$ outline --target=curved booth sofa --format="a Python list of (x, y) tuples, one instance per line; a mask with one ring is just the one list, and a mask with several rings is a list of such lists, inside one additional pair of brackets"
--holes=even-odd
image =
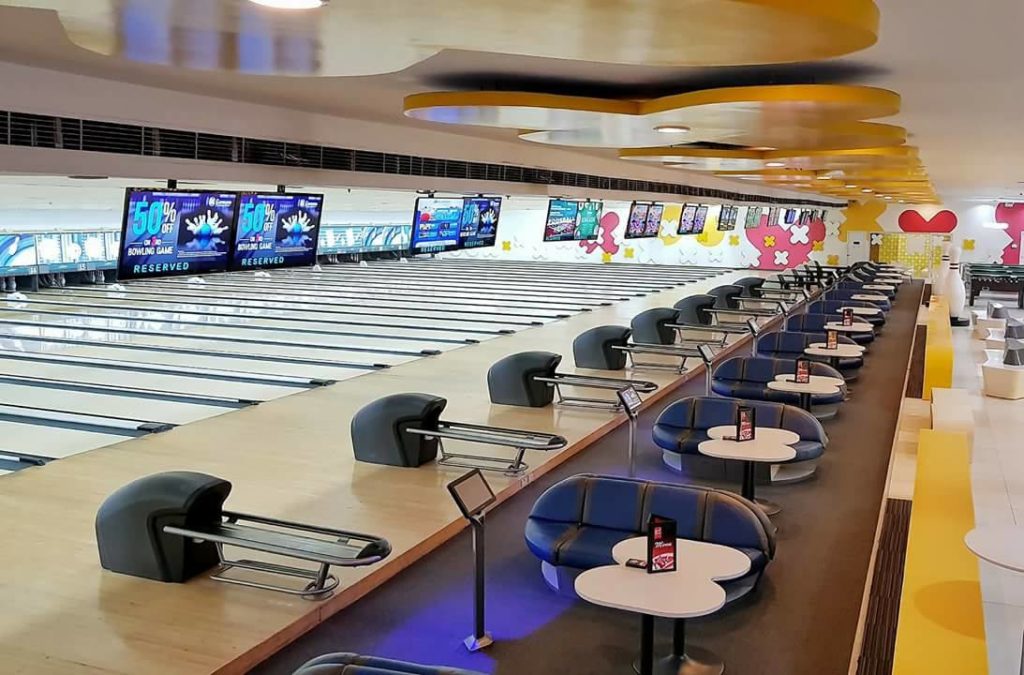
[[(796, 360), (764, 357), (741, 357), (731, 358), (721, 363), (713, 372), (711, 382), (711, 391), (722, 396), (797, 405), (801, 402), (799, 394), (770, 389), (767, 385), (779, 375), (795, 373)], [(812, 414), (819, 419), (832, 419), (848, 394), (844, 385), (834, 394), (812, 396)], [(844, 379), (840, 372), (825, 363), (811, 362), (811, 375)]]
[[(827, 315), (833, 319), (841, 319), (841, 310), (845, 307), (849, 307), (882, 310), (878, 306), (867, 302), (835, 300), (819, 300), (808, 305), (807, 314), (822, 314)], [(886, 323), (885, 313), (879, 310), (879, 313), (867, 315), (854, 315), (857, 320), (869, 323), (877, 330), (881, 329)]]
[(734, 547), (751, 559), (751, 570), (745, 577), (722, 583), (730, 601), (747, 594), (755, 587), (775, 553), (774, 529), (761, 509), (736, 494), (705, 487), (654, 482), (626, 478), (581, 474), (561, 481), (544, 492), (535, 504), (526, 524), (525, 535), (527, 546), (541, 562), (544, 579), (555, 590), (564, 594), (574, 594), (573, 585), (576, 576), (587, 569), (614, 564), (612, 549), (619, 542), (647, 534), (646, 525), (652, 513), (677, 520), (679, 538)]
[[(787, 318), (786, 331), (791, 332), (801, 332), (825, 334), (828, 329), (824, 326), (828, 323), (841, 321), (841, 317), (821, 314), (803, 314)], [(875, 339), (874, 331), (848, 333), (848, 337), (861, 346), (868, 347)]]
[[(759, 336), (756, 343), (756, 351), (758, 355), (775, 358), (788, 359), (794, 359), (804, 356), (804, 351), (810, 344), (826, 342), (827, 338), (826, 333), (805, 333), (785, 331), (780, 331)], [(851, 358), (843, 358), (839, 360), (837, 369), (848, 382), (858, 379), (860, 369), (864, 366), (864, 358), (860, 356)], [(839, 339), (840, 344), (856, 344), (853, 340), (840, 334)]]
[(755, 409), (757, 427), (771, 427), (789, 430), (799, 435), (801, 440), (792, 446), (797, 452), (793, 460), (773, 466), (771, 470), (765, 465), (757, 466), (761, 481), (776, 483), (796, 482), (812, 476), (819, 460), (828, 444), (828, 437), (821, 423), (811, 414), (799, 408), (778, 403), (707, 397), (688, 397), (675, 402), (665, 408), (655, 422), (653, 429), (653, 441), (663, 452), (663, 462), (673, 470), (682, 472), (685, 456), (697, 457), (707, 461), (724, 462), (700, 455), (698, 446), (709, 438), (706, 431), (712, 427), (735, 424), (736, 410), (741, 404)]
[(479, 672), (438, 666), (425, 666), (388, 659), (358, 655), (351, 653), (333, 653), (314, 658), (303, 665), (292, 675), (483, 675)]
[(853, 296), (872, 295), (879, 295), (887, 298), (890, 296), (874, 291), (869, 291), (858, 288), (835, 288), (827, 291), (824, 296), (825, 300), (833, 301), (852, 302), (857, 302), (876, 307), (887, 313), (891, 310), (892, 306), (890, 300), (855, 300)]

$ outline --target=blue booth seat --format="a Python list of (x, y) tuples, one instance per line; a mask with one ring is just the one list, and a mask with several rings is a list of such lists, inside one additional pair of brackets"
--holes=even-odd
[[(785, 359), (794, 359), (804, 356), (804, 350), (810, 345), (816, 343), (825, 343), (827, 339), (826, 333), (805, 333), (785, 331), (780, 331), (759, 336), (756, 345), (757, 355)], [(838, 370), (847, 381), (854, 381), (859, 375), (859, 371), (864, 365), (864, 357), (855, 357), (839, 359)], [(840, 334), (839, 339), (840, 344), (856, 344), (853, 340)]]
[[(790, 405), (800, 405), (800, 394), (769, 389), (768, 383), (774, 381), (778, 375), (794, 374), (797, 360), (762, 357), (744, 357), (731, 358), (720, 364), (713, 372), (711, 386), (713, 392), (721, 396), (782, 403)], [(833, 394), (812, 396), (812, 413), (819, 419), (829, 419), (835, 416), (846, 397), (847, 391), (845, 385)], [(811, 362), (811, 374), (821, 376), (843, 379), (841, 373), (827, 364), (819, 362)]]
[(688, 397), (667, 406), (656, 420), (653, 429), (653, 441), (663, 452), (663, 462), (671, 469), (682, 471), (682, 455), (700, 455), (698, 446), (709, 438), (706, 431), (712, 427), (735, 424), (736, 410), (740, 405), (754, 407), (757, 427), (768, 427), (789, 430), (799, 435), (801, 440), (793, 446), (797, 453), (794, 459), (778, 465), (786, 469), (771, 478), (773, 482), (793, 482), (808, 478), (815, 472), (818, 459), (823, 455), (828, 443), (828, 438), (822, 425), (814, 416), (798, 407), (768, 402), (706, 397)]
[(853, 295), (884, 295), (882, 293), (853, 288), (841, 288), (829, 289), (824, 295), (824, 299), (832, 301), (853, 302), (861, 302), (869, 306), (874, 306), (880, 309), (884, 312), (890, 312), (892, 305), (888, 299), (875, 301), (866, 301), (854, 300)]
[[(576, 576), (587, 569), (614, 564), (612, 549), (619, 542), (647, 534), (647, 525), (651, 513), (677, 520), (678, 538), (733, 547), (747, 555), (751, 561), (751, 571), (744, 577), (722, 583), (730, 601), (747, 594), (754, 588), (775, 552), (774, 528), (761, 509), (736, 494), (704, 487), (644, 481), (636, 479), (583, 474), (565, 479), (548, 489), (536, 502), (526, 524), (525, 539), (530, 551), (541, 560), (543, 574), (547, 583), (559, 593), (571, 594)], [(679, 563), (685, 567), (685, 558)]]
[[(828, 330), (824, 324), (842, 321), (839, 317), (821, 314), (803, 314), (788, 318), (785, 329), (790, 332), (803, 332), (824, 334)], [(849, 338), (859, 345), (867, 347), (875, 340), (874, 330), (870, 331), (848, 333)]]
[[(866, 302), (837, 300), (821, 300), (810, 304), (807, 308), (807, 314), (824, 314), (830, 316), (832, 320), (841, 319), (841, 310), (845, 307), (855, 307), (880, 310), (878, 306)], [(855, 315), (855, 319), (869, 323), (877, 330), (881, 329), (886, 323), (885, 314), (881, 312), (873, 314)]]
[(483, 675), (481, 672), (436, 666), (425, 666), (383, 658), (361, 656), (351, 653), (333, 653), (314, 658), (303, 665), (292, 675)]

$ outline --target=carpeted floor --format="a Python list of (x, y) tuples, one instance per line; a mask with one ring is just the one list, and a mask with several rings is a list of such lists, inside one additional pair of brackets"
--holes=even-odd
[[(785, 507), (772, 521), (778, 526), (778, 553), (758, 591), (712, 616), (688, 622), (688, 643), (713, 649), (725, 658), (728, 673), (743, 675), (838, 675), (847, 673), (898, 413), (921, 286), (918, 281), (903, 288), (882, 336), (874, 343), (853, 395), (836, 419), (825, 424), (832, 442), (814, 479), (799, 484), (759, 488), (759, 494)], [(542, 581), (538, 562), (523, 545), (523, 527), (534, 500), (545, 489), (564, 477), (584, 472), (625, 474), (626, 431), (623, 427), (535, 483), (488, 516), (488, 626), (497, 643), (483, 653), (468, 654), (461, 644), (472, 626), (472, 558), (469, 532), (463, 533), (361, 601), (332, 618), (254, 670), (262, 674), (288, 674), (310, 657), (333, 651), (348, 651), (465, 668), (501, 675), (589, 674), (596, 675), (630, 673), (639, 638), (639, 616), (557, 596)], [(646, 478), (677, 482), (681, 478), (664, 467), (650, 439), (650, 428), (661, 407), (642, 416), (638, 436), (639, 474)], [(666, 620), (657, 625), (659, 649), (668, 652), (671, 625)], [(679, 395), (703, 393), (702, 377)], [(738, 490), (737, 484), (718, 485)]]

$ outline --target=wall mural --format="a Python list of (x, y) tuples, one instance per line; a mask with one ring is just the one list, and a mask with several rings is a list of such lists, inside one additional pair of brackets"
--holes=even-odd
[(917, 210), (909, 209), (902, 212), (898, 218), (898, 224), (901, 230), (908, 233), (946, 234), (952, 232), (958, 224), (958, 219), (955, 213), (947, 209), (939, 211), (929, 218), (927, 218)]
[(620, 223), (620, 219), (617, 213), (610, 211), (603, 214), (599, 226), (598, 237), (596, 241), (583, 241), (579, 242), (579, 246), (589, 254), (592, 254), (599, 250), (606, 255), (613, 256), (619, 252), (620, 247), (615, 238), (615, 231), (618, 227)]
[(1024, 204), (1017, 204), (1001, 204), (997, 206), (995, 214), (995, 222), (1008, 224), (1008, 228), (1002, 231), (1010, 238), (1001, 252), (1000, 261), (1004, 264), (1021, 265), (1021, 254), (1020, 247), (1021, 239), (1024, 234)]
[(884, 230), (879, 223), (879, 218), (886, 212), (887, 206), (885, 200), (873, 199), (862, 202), (851, 202), (842, 212), (843, 221), (839, 224), (838, 235), (838, 240), (845, 243), (848, 239), (848, 232), (880, 232)]

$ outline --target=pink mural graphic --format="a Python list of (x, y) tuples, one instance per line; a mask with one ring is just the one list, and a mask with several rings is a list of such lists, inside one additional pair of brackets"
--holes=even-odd
[(1008, 225), (1008, 229), (1003, 232), (1011, 239), (1002, 252), (1001, 263), (1006, 264), (1017, 265), (1021, 264), (1021, 254), (1020, 247), (1021, 237), (1024, 232), (1024, 202), (1015, 204), (999, 204), (996, 209), (995, 219), (996, 223), (1004, 223)]
[(824, 241), (826, 234), (825, 222), (821, 218), (812, 220), (806, 224), (794, 224), (786, 228), (777, 225), (771, 226), (765, 224), (746, 231), (748, 240), (756, 247), (759, 253), (756, 269), (779, 271), (789, 269), (806, 263), (816, 243)]
[(614, 255), (620, 250), (620, 246), (615, 242), (614, 232), (620, 223), (620, 219), (617, 213), (611, 212), (606, 212), (600, 221), (597, 241), (583, 241), (579, 242), (580, 247), (584, 249), (587, 254), (592, 254), (599, 249), (603, 254)]

